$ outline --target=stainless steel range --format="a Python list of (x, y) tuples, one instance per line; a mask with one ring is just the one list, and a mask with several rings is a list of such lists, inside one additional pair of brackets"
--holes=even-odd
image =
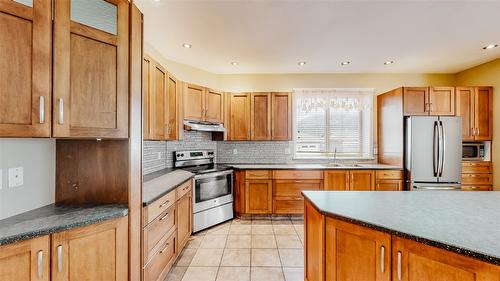
[(233, 218), (233, 171), (230, 167), (214, 164), (215, 151), (211, 150), (195, 150), (193, 151), (178, 151), (174, 152), (175, 161), (174, 166), (191, 172), (195, 174), (193, 181), (193, 232), (197, 232), (209, 227), (231, 219)]

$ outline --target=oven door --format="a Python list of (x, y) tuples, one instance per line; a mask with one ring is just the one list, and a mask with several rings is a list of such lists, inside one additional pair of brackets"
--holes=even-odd
[(193, 201), (193, 212), (195, 213), (212, 208), (229, 203), (233, 202), (233, 170), (225, 171), (199, 175), (194, 178)]

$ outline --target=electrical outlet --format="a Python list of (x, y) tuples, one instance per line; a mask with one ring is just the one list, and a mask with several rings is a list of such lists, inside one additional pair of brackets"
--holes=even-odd
[(157, 152), (157, 160), (160, 160), (161, 158), (161, 152)]
[(237, 149), (233, 149), (233, 154), (235, 155), (239, 154), (238, 153)]
[(14, 168), (10, 168), (8, 171), (8, 184), (9, 188), (18, 187), (23, 185), (23, 167), (18, 167)]

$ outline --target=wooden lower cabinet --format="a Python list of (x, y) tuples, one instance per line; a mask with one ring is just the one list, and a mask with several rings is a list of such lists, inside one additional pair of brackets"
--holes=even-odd
[(273, 189), (272, 180), (245, 180), (245, 213), (250, 214), (268, 214), (272, 213), (272, 191)]
[(376, 184), (375, 170), (324, 170), (324, 190), (353, 190), (358, 191), (371, 190), (375, 190)]
[(173, 264), (174, 263), (178, 253), (177, 242), (177, 236), (174, 230), (168, 237), (167, 237), (161, 241), (159, 245), (159, 249), (154, 253), (150, 261), (145, 265), (144, 270), (144, 280), (151, 281), (158, 281), (162, 280), (167, 274)]
[(124, 217), (97, 224), (53, 234), (51, 246), (52, 258), (51, 262), (52, 266), (51, 274), (54, 281), (73, 280), (128, 280), (128, 218)]
[(350, 173), (350, 190), (354, 190), (358, 191), (362, 190), (365, 191), (374, 190), (375, 188), (375, 171), (371, 170), (351, 170)]
[(186, 244), (192, 232), (192, 216), (193, 212), (192, 207), (192, 194), (190, 188), (189, 192), (185, 193), (182, 197), (178, 199), (177, 204), (177, 237), (178, 235), (177, 245), (178, 249), (182, 249)]
[(390, 263), (391, 235), (386, 233), (381, 232), (335, 219), (327, 217), (325, 228), (325, 279), (331, 281), (355, 280), (372, 281), (391, 281)]
[(324, 189), (327, 190), (349, 190), (350, 188), (349, 171), (347, 170), (329, 170), (324, 172)]
[(375, 190), (380, 191), (402, 191), (403, 189), (403, 180), (377, 180)]
[(493, 171), (492, 162), (486, 161), (462, 161), (462, 190), (467, 191), (489, 191), (493, 189)]
[(324, 281), (325, 277), (324, 273), (325, 267), (325, 257), (324, 253), (325, 245), (325, 218), (312, 204), (305, 200), (304, 209), (304, 250), (305, 248), (304, 257), (304, 277), (305, 281)]
[(392, 258), (392, 270), (393, 280), (398, 281), (432, 281), (436, 280), (443, 281), (496, 281), (500, 280), (500, 267), (437, 248), (409, 240), (398, 237), (393, 237)]
[(0, 246), (0, 280), (5, 281), (46, 281), (50, 280), (50, 239), (48, 235), (33, 239), (3, 246)]

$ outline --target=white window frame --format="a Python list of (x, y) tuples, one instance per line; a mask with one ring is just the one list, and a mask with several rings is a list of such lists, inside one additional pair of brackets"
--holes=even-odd
[[(301, 89), (293, 89), (292, 102), (293, 111), (292, 109), (293, 149), (293, 159), (302, 160), (329, 160), (333, 159), (334, 153), (330, 151), (319, 154), (307, 155), (303, 153), (297, 153), (297, 143), (298, 139), (297, 132), (297, 97), (296, 92), (308, 91), (321, 92), (321, 91), (328, 92), (332, 91), (347, 94), (351, 93), (371, 96), (370, 129), (368, 143), (369, 141), (369, 153), (367, 157), (337, 155), (336, 159), (353, 160), (374, 160), (374, 140), (373, 142), (375, 128), (374, 119), (375, 93), (373, 88), (317, 88), (305, 89), (299, 88)], [(329, 119), (330, 112), (330, 108), (327, 108), (326, 117), (326, 127), (329, 128), (330, 118)], [(327, 131), (326, 146), (328, 149), (330, 139)]]

